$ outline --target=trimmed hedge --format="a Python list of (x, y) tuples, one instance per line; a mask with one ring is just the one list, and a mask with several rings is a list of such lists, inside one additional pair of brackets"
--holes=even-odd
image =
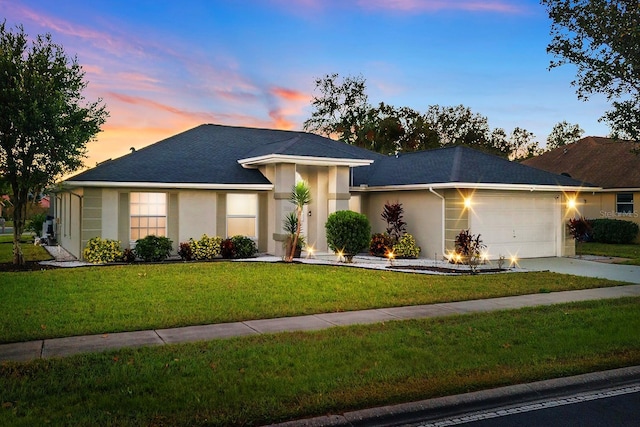
[(591, 228), (590, 235), (591, 241), (603, 243), (628, 244), (633, 242), (639, 234), (639, 225), (630, 221), (604, 218), (606, 219), (590, 219), (588, 222)]

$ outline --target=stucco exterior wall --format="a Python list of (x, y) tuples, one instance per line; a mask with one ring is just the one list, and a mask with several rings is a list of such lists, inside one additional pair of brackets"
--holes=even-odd
[(404, 211), (404, 219), (407, 224), (407, 232), (413, 235), (421, 249), (420, 257), (441, 259), (443, 255), (442, 250), (442, 229), (443, 225), (442, 218), (442, 200), (427, 190), (418, 190), (414, 191), (374, 192), (361, 194), (359, 198), (362, 211), (369, 219), (372, 227), (372, 233), (381, 233), (385, 232), (387, 224), (381, 217), (386, 202), (395, 203), (401, 203)]
[(179, 242), (186, 242), (191, 238), (198, 239), (204, 234), (211, 236), (222, 235), (217, 228), (217, 193), (212, 191), (180, 191), (178, 195), (179, 237)]
[[(616, 194), (619, 192), (598, 192), (594, 193), (582, 193), (577, 197), (578, 207), (581, 215), (589, 219), (599, 219), (606, 218), (610, 219), (630, 221), (640, 225), (640, 192), (632, 192), (634, 202), (633, 213), (626, 214), (620, 214), (616, 212)], [(640, 233), (636, 238), (636, 242), (640, 244)], [(626, 193), (626, 191), (618, 191), (621, 193)]]

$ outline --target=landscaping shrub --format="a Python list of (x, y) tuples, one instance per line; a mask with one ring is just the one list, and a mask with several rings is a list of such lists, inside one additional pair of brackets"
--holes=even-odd
[(228, 239), (224, 239), (221, 243), (221, 254), (222, 258), (227, 259), (232, 259), (236, 258), (236, 255), (235, 246), (231, 238), (226, 238)]
[(416, 243), (415, 239), (412, 235), (407, 233), (408, 234), (403, 235), (393, 247), (393, 250), (396, 256), (400, 258), (416, 258), (419, 256), (421, 249)]
[(179, 244), (178, 256), (179, 255), (183, 261), (190, 261), (194, 259), (193, 251), (189, 242), (183, 242)]
[(580, 218), (573, 218), (569, 219), (567, 226), (570, 234), (576, 242), (582, 242), (590, 240), (591, 231), (592, 233), (590, 222), (581, 216)]
[(592, 219), (588, 221), (590, 228), (590, 236), (592, 241), (603, 243), (627, 244), (633, 242), (638, 235), (639, 227), (636, 223), (624, 220), (608, 219)]
[(94, 237), (88, 241), (83, 251), (83, 257), (85, 261), (92, 263), (107, 263), (121, 260), (123, 253), (120, 241), (108, 239), (103, 239), (99, 237)]
[(352, 261), (353, 256), (365, 249), (369, 243), (371, 229), (369, 221), (365, 215), (347, 210), (335, 212), (329, 216), (325, 225), (327, 241), (329, 248), (335, 252), (342, 251), (348, 263)]
[(123, 252), (122, 259), (125, 263), (129, 263), (129, 264), (134, 262), (136, 258), (135, 252), (129, 248), (125, 248)]
[(145, 261), (150, 262), (155, 262), (164, 260), (169, 256), (172, 249), (172, 242), (169, 238), (161, 236), (150, 235), (136, 241), (136, 245), (134, 251), (137, 257), (141, 258)]
[(47, 213), (39, 213), (34, 215), (33, 215), (29, 221), (27, 226), (25, 227), (25, 231), (29, 232), (33, 232), (37, 237), (42, 237), (42, 233), (43, 225), (47, 218)]
[(213, 237), (209, 237), (206, 233), (197, 241), (190, 239), (189, 242), (193, 255), (193, 259), (198, 260), (211, 260), (221, 255), (221, 244), (223, 239), (217, 236)]
[(382, 257), (386, 255), (390, 251), (393, 249), (393, 243), (390, 236), (386, 233), (377, 233), (372, 235), (369, 247), (369, 253), (372, 255)]
[(469, 229), (463, 230), (456, 236), (455, 243), (455, 255), (449, 261), (453, 263), (463, 262), (468, 265), (472, 274), (476, 274), (477, 272), (478, 266), (482, 260), (482, 256), (481, 254), (482, 250), (486, 248), (486, 245), (482, 242), (480, 234), (476, 235), (471, 234)]
[(406, 223), (403, 219), (403, 208), (401, 203), (392, 203), (387, 202), (384, 207), (383, 213), (381, 214), (382, 218), (387, 222), (386, 232), (391, 238), (394, 245), (406, 232)]
[(252, 257), (256, 255), (258, 251), (257, 247), (254, 241), (248, 237), (239, 235), (230, 237), (232, 242), (235, 250), (235, 258), (248, 258)]

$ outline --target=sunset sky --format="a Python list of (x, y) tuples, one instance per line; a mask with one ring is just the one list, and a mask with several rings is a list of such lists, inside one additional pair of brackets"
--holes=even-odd
[(314, 94), (314, 80), (327, 74), (362, 75), (366, 80), (370, 102), (410, 107), (423, 113), (429, 105), (451, 106), (462, 104), (487, 117), (491, 128), (502, 127), (509, 133), (517, 126), (530, 130), (542, 144), (555, 123), (564, 120), (581, 125), (587, 135), (607, 136), (608, 127), (597, 119), (609, 108), (602, 97), (579, 102), (570, 83), (576, 72), (570, 65), (548, 71), (551, 58), (546, 52), (551, 24), (543, 7), (535, 0), (244, 0), (231, 1), (93, 0), (0, 0), (0, 16), (12, 30), (21, 23), (30, 36), (47, 33), (71, 56), (76, 56), (86, 73), (88, 101), (102, 98), (111, 114), (96, 141), (89, 143), (87, 166), (128, 153), (130, 147), (139, 148), (203, 123), (301, 130), (303, 121), (311, 115), (310, 99)]

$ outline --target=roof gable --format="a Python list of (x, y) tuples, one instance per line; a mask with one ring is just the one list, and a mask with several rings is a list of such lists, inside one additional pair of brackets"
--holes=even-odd
[(186, 131), (136, 151), (114, 160), (108, 161), (68, 179), (69, 183), (93, 181), (116, 183), (159, 183), (192, 184), (253, 185), (271, 184), (258, 170), (245, 168), (237, 161), (258, 155), (277, 154), (324, 157), (328, 159), (336, 157), (351, 159), (375, 159), (378, 154), (310, 133), (206, 124)]
[(632, 153), (633, 148), (638, 148), (638, 144), (630, 141), (617, 141), (612, 139), (599, 137), (586, 137), (574, 143), (551, 150), (541, 155), (525, 160), (524, 164), (537, 168), (559, 174), (565, 173), (576, 179), (592, 183), (603, 188), (640, 188), (640, 156)]

